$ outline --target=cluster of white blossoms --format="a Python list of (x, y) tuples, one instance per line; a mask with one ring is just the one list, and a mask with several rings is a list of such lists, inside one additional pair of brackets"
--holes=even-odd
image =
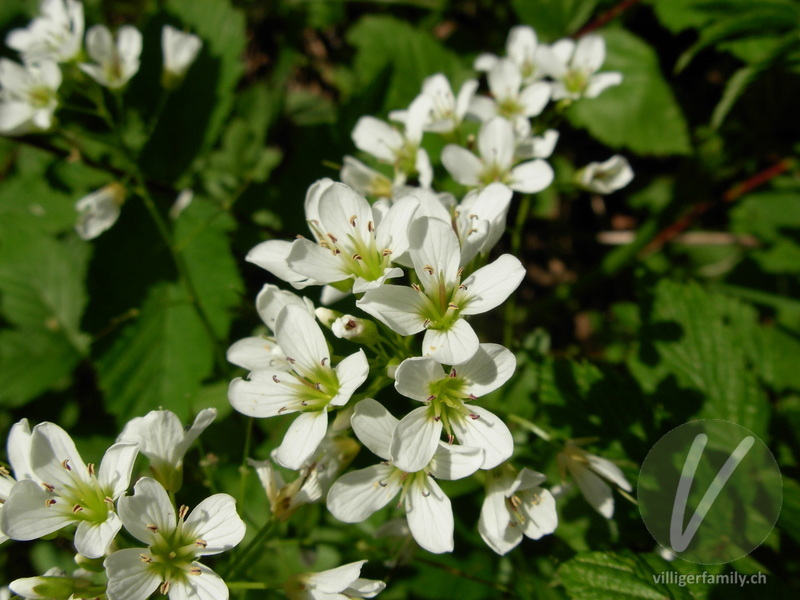
[[(13, 30), (7, 35), (6, 44), (20, 54), (21, 63), (0, 57), (0, 134), (11, 136), (48, 132), (57, 128), (56, 110), (69, 98), (62, 97), (62, 83), (71, 83), (65, 95), (77, 97), (103, 113), (104, 108), (95, 106), (102, 93), (91, 82), (118, 95), (139, 70), (142, 50), (142, 34), (133, 26), (123, 25), (113, 34), (106, 25), (98, 24), (90, 27), (84, 36), (85, 27), (83, 5), (79, 0), (42, 0), (39, 14), (27, 27)], [(111, 227), (117, 221), (126, 192), (120, 183), (112, 183), (79, 200), (75, 207), (79, 215), (75, 230), (83, 240), (93, 239)], [(201, 39), (166, 24), (162, 30), (162, 84), (165, 90), (172, 90), (180, 84), (202, 47)]]
[[(554, 496), (540, 485), (546, 476), (511, 464), (515, 440), (502, 418), (482, 405), (482, 398), (508, 382), (517, 365), (512, 351), (496, 343), (482, 343), (470, 319), (499, 307), (514, 293), (525, 277), (525, 267), (512, 253), (491, 257), (504, 233), (514, 193), (534, 194), (553, 184), (555, 172), (547, 162), (558, 140), (558, 131), (539, 128), (536, 120), (552, 101), (566, 103), (594, 97), (622, 80), (619, 73), (598, 73), (605, 57), (605, 44), (599, 35), (544, 46), (530, 27), (516, 27), (509, 36), (507, 57), (480, 55), (474, 68), (485, 73), (490, 96), (479, 95), (479, 80), (466, 81), (456, 96), (444, 74), (431, 75), (408, 108), (390, 112), (388, 122), (372, 116), (361, 117), (351, 135), (356, 147), (375, 161), (373, 165), (345, 156), (339, 183), (327, 178), (311, 184), (303, 205), (310, 235), (290, 241), (273, 239), (255, 246), (246, 258), (300, 292), (322, 285), (319, 308), (308, 298), (269, 283), (259, 294), (255, 305), (267, 329), (260, 335), (238, 341), (230, 348), (227, 359), (250, 372), (230, 382), (229, 399), (236, 411), (257, 418), (294, 418), (272, 458), (282, 467), (302, 471), (294, 483), (286, 485), (271, 462), (257, 463), (274, 515), (283, 518), (301, 504), (326, 497), (327, 508), (340, 522), (360, 523), (399, 497), (410, 532), (420, 547), (437, 554), (454, 549), (454, 520), (451, 502), (437, 481), (477, 476), (485, 482), (486, 496), (478, 529), (489, 547), (503, 555), (527, 537), (537, 539), (556, 530), (557, 520)], [(625, 158), (615, 157), (605, 163), (588, 165), (579, 175), (580, 186), (596, 193), (609, 193), (628, 183), (632, 174)], [(359, 442), (377, 456), (378, 464), (333, 477), (353, 458), (349, 452), (340, 460), (324, 448), (345, 441), (350, 427)], [(462, 198), (437, 191), (436, 164), (442, 164), (451, 181), (466, 188)], [(361, 346), (356, 351), (337, 359), (324, 332)], [(433, 134), (445, 140), (439, 160), (432, 160), (424, 141)], [(349, 299), (356, 309), (343, 313), (326, 307)], [(328, 455), (323, 477), (313, 456)], [(587, 482), (583, 471), (569, 467), (574, 476)], [(621, 475), (613, 480), (624, 489), (630, 487)], [(606, 504), (593, 503), (607, 517)], [(392, 384), (395, 391), (377, 394)]]

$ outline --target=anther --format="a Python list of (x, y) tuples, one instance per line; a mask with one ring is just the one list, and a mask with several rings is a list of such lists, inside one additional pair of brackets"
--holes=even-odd
[(375, 229), (373, 221), (369, 221), (367, 227), (369, 232), (374, 232), (374, 228)]
[(67, 471), (71, 471), (71, 467), (69, 465), (69, 459), (64, 459), (61, 464), (63, 468), (67, 470)]
[(158, 531), (158, 527), (154, 524), (147, 524), (145, 528), (146, 530), (151, 532), (153, 533), (157, 533)]
[(321, 366), (323, 366), (324, 367), (326, 362), (329, 360), (328, 357), (323, 357), (321, 360)]
[(287, 356), (286, 359), (290, 364), (295, 364), (296, 360), (293, 358)]
[(475, 400), (478, 398), (472, 393), (471, 392), (468, 396), (469, 399), (471, 400)]
[(430, 491), (426, 490), (427, 491), (422, 492), (422, 496), (425, 497), (429, 497), (430, 495)]
[(426, 401), (429, 402), (436, 399), (436, 395), (435, 394), (431, 394), (427, 399)]
[(362, 260), (362, 258), (360, 254), (359, 253), (355, 253), (352, 255), (352, 259), (355, 260)]
[(341, 254), (341, 251), (337, 248), (336, 247), (333, 251), (333, 255), (337, 255)]
[(455, 310), (459, 310), (459, 306), (456, 304), (452, 302), (450, 302), (449, 304), (448, 302), (448, 307)]
[(356, 226), (356, 219), (357, 219), (356, 215), (354, 215), (349, 218), (349, 222), (353, 228), (354, 227)]
[(193, 567), (189, 569), (189, 574), (194, 576), (198, 576), (202, 574), (202, 570), (198, 567)]
[(299, 402), (301, 403), (299, 404), (304, 407), (308, 406), (308, 402), (304, 400), (304, 401)]
[(181, 505), (180, 510), (179, 508), (178, 514), (181, 519), (185, 519), (188, 514), (190, 508), (186, 505)]
[(521, 499), (517, 496), (515, 495), (510, 498), (510, 502), (514, 508), (518, 508), (521, 503)]
[(143, 553), (139, 555), (140, 561), (144, 562), (145, 563), (152, 563), (153, 561), (152, 557), (146, 554)]
[(1, 465), (0, 466), (0, 476), (8, 476), (11, 474), (10, 473), (7, 468)]
[(54, 486), (48, 483), (44, 482), (43, 481), (42, 485), (46, 491), (51, 493), (54, 492)]
[(72, 513), (75, 514), (76, 514), (83, 511), (85, 509), (79, 504), (75, 504), (72, 508)]
[(421, 290), (420, 286), (418, 284), (414, 283), (412, 283), (411, 286), (416, 292), (420, 292)]
[(330, 240), (334, 243), (337, 243), (338, 241), (338, 240), (333, 234), (329, 233), (327, 235)]
[(448, 437), (448, 444), (453, 444), (454, 439), (455, 439), (453, 434), (449, 432)]
[(195, 540), (195, 545), (198, 547), (203, 548), (207, 548), (207, 542), (204, 540), (199, 538)]
[(459, 277), (463, 274), (464, 268), (465, 267), (460, 267), (457, 272), (457, 276)]
[(109, 505), (111, 509), (113, 509), (114, 501), (111, 497), (105, 495), (104, 502)]
[(95, 464), (93, 463), (88, 463), (87, 465), (87, 469), (90, 476), (95, 475)]
[(167, 595), (169, 591), (170, 587), (170, 581), (168, 580), (163, 582), (159, 588), (160, 593), (163, 595)]
[(460, 284), (458, 289), (462, 290), (466, 290), (468, 289), (466, 285), (462, 284)]
[(388, 484), (384, 481), (382, 480), (378, 480), (380, 481), (378, 482), (381, 487), (386, 487), (387, 485)]
[(434, 273), (434, 270), (432, 266), (428, 265), (425, 265), (423, 268), (424, 271), (431, 275), (435, 274)]
[(173, 551), (170, 551), (167, 556), (168, 556), (169, 559), (175, 559), (177, 556), (177, 552)]
[(426, 318), (423, 323), (423, 327), (426, 328), (427, 328), (430, 326), (431, 322), (431, 320), (427, 318)]
[(476, 420), (479, 419), (480, 415), (474, 413), (470, 413), (469, 416), (472, 420)]
[(52, 498), (49, 498), (45, 500), (45, 506), (49, 508), (50, 507), (56, 504), (56, 499)]
[(281, 407), (278, 411), (278, 414), (280, 414), (285, 411), (286, 411), (288, 407), (284, 406), (285, 407)]
[(321, 390), (321, 383), (318, 382), (314, 384), (316, 389), (319, 390)]
[(434, 420), (435, 422), (439, 422), (441, 420), (441, 416), (434, 416)]
[(356, 328), (357, 324), (353, 319), (349, 319), (345, 324), (344, 326), (345, 330), (350, 331)]
[(384, 249), (382, 252), (382, 256), (386, 257), (392, 254), (392, 250), (390, 249)]
[(452, 378), (456, 378), (457, 377), (457, 373), (455, 368), (452, 368), (450, 373), (450, 377)]
[(296, 235), (296, 239), (305, 239), (304, 235), (298, 234)]
[(278, 379), (277, 375), (273, 375), (272, 378), (275, 383), (279, 384), (280, 382), (279, 377)]

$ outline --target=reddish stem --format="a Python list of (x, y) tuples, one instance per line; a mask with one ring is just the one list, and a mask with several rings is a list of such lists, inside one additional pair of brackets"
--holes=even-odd
[(607, 11), (598, 16), (597, 18), (582, 28), (574, 37), (579, 38), (605, 25), (609, 22), (616, 18), (621, 14), (640, 2), (640, 0), (623, 0)]

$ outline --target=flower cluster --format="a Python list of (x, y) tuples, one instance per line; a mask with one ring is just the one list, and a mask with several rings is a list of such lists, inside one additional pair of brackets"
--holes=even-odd
[[(421, 547), (435, 554), (454, 550), (454, 523), (451, 502), (437, 481), (461, 479), (483, 471), (487, 494), (478, 529), (488, 545), (501, 555), (520, 543), (523, 535), (535, 539), (553, 532), (557, 523), (554, 497), (540, 486), (545, 476), (525, 468), (518, 472), (508, 463), (514, 452), (514, 437), (502, 418), (482, 405), (482, 398), (501, 387), (513, 374), (517, 363), (512, 351), (497, 343), (482, 343), (471, 320), (506, 303), (524, 279), (526, 269), (513, 253), (496, 253), (515, 193), (534, 194), (554, 184), (554, 171), (546, 159), (553, 153), (559, 133), (536, 122), (551, 102), (566, 103), (594, 97), (622, 80), (619, 73), (599, 73), (606, 51), (599, 35), (544, 46), (529, 26), (512, 29), (505, 57), (481, 54), (474, 67), (485, 74), (490, 96), (481, 95), (477, 78), (463, 84), (457, 96), (444, 74), (431, 75), (408, 108), (390, 112), (388, 122), (369, 115), (358, 120), (351, 136), (356, 147), (375, 161), (371, 165), (351, 156), (344, 157), (340, 183), (324, 178), (310, 186), (303, 205), (310, 235), (287, 241), (273, 238), (254, 247), (246, 258), (299, 291), (322, 285), (319, 308), (308, 299), (272, 285), (264, 286), (255, 303), (267, 329), (262, 335), (238, 341), (229, 349), (228, 360), (250, 371), (230, 384), (229, 401), (242, 414), (262, 418), (298, 414), (272, 458), (281, 466), (303, 471), (293, 485), (285, 485), (268, 462), (259, 466), (274, 514), (288, 514), (299, 504), (319, 497), (318, 480), (308, 463), (335, 436), (328, 413), (335, 413), (337, 428), (352, 427), (357, 439), (383, 462), (347, 473), (327, 484), (327, 507), (340, 522), (361, 522), (399, 497), (411, 534)], [(621, 156), (605, 163), (588, 165), (577, 177), (582, 188), (606, 194), (630, 181), (630, 168)], [(324, 329), (362, 347), (337, 362), (326, 340)], [(435, 190), (441, 180), (434, 165), (442, 164), (450, 180), (466, 188), (462, 198)], [(432, 160), (425, 143), (429, 134), (443, 137), (440, 160)], [(356, 310), (345, 314), (326, 307), (353, 298)], [(377, 394), (391, 383), (395, 392)]]

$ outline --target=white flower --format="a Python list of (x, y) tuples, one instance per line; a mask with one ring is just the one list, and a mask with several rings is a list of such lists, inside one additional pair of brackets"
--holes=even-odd
[(422, 95), (417, 97), (403, 115), (404, 132), (402, 133), (387, 123), (371, 116), (360, 117), (352, 133), (352, 138), (357, 148), (374, 156), (379, 160), (394, 165), (397, 185), (404, 183), (407, 177), (416, 174), (422, 187), (430, 187), (433, 175), (431, 163), (426, 151), (420, 147), (425, 124), (432, 109), (432, 100), (426, 96)]
[(387, 177), (381, 173), (369, 167), (362, 162), (350, 156), (345, 156), (343, 160), (344, 164), (341, 170), (340, 175), (341, 181), (362, 195), (380, 198), (392, 196), (393, 182)]
[(145, 417), (137, 417), (128, 422), (116, 442), (138, 443), (139, 451), (149, 459), (151, 470), (155, 478), (171, 492), (177, 492), (182, 485), (183, 459), (189, 448), (203, 431), (212, 423), (218, 413), (215, 408), (201, 410), (191, 427), (185, 429), (176, 414), (168, 410), (151, 411)]
[(180, 191), (169, 211), (169, 216), (172, 220), (176, 220), (184, 210), (190, 206), (194, 198), (194, 193), (192, 189), (187, 188)]
[(237, 378), (231, 382), (228, 397), (234, 408), (245, 415), (262, 418), (296, 412), (300, 413), (288, 430), (276, 454), (276, 459), (281, 465), (291, 469), (299, 469), (315, 452), (327, 432), (328, 411), (346, 404), (353, 393), (367, 378), (369, 366), (363, 350), (346, 357), (334, 369), (331, 365), (329, 350), (323, 334), (313, 317), (303, 308), (289, 304), (281, 311), (275, 326), (276, 339), (290, 366), (289, 370), (270, 368), (253, 371), (247, 379)]
[(184, 77), (189, 68), (196, 58), (202, 46), (202, 41), (198, 36), (183, 32), (169, 25), (165, 25), (162, 29), (163, 70), (162, 85), (168, 89), (174, 88)]
[[(519, 71), (524, 83), (531, 83), (546, 76), (538, 62), (537, 52), (544, 47), (539, 44), (535, 31), (530, 26), (516, 26), (510, 30), (506, 45), (506, 57), (515, 64)], [(491, 54), (480, 54), (475, 61), (474, 68), (478, 71), (491, 71), (501, 59)]]
[(523, 80), (517, 65), (505, 58), (497, 62), (488, 73), (487, 80), (493, 98), (480, 96), (473, 99), (469, 109), (470, 114), (475, 116), (482, 121), (486, 121), (498, 115), (512, 122), (527, 121), (529, 117), (538, 116), (542, 112), (550, 98), (551, 86), (548, 82), (538, 81), (523, 87)]
[(256, 310), (269, 331), (271, 335), (247, 337), (232, 344), (227, 353), (227, 360), (236, 365), (251, 371), (267, 368), (272, 368), (288, 371), (290, 367), (283, 352), (271, 334), (275, 330), (276, 320), (282, 309), (289, 304), (300, 306), (308, 311), (310, 315), (314, 316), (314, 305), (308, 298), (298, 296), (289, 291), (283, 290), (272, 284), (265, 284), (256, 298)]
[(464, 363), (472, 357), (479, 348), (478, 336), (463, 317), (482, 313), (498, 306), (518, 287), (525, 275), (525, 269), (517, 258), (506, 254), (471, 274), (462, 282), (461, 254), (457, 236), (450, 225), (436, 218), (426, 217), (415, 220), (410, 228), (410, 255), (420, 284), (411, 286), (385, 285), (367, 292), (357, 303), (361, 309), (381, 321), (397, 333), (406, 336), (425, 331), (421, 352), (443, 364), (454, 365)]
[(454, 480), (469, 476), (479, 468), (482, 462), (481, 451), (476, 448), (448, 445), (440, 442), (433, 458), (423, 469), (412, 473), (402, 471), (391, 463), (390, 441), (398, 422), (381, 404), (370, 398), (358, 403), (351, 421), (354, 430), (359, 439), (374, 453), (387, 462), (345, 474), (336, 481), (328, 494), (327, 505), (331, 513), (341, 521), (349, 523), (361, 522), (385, 506), (400, 492), (400, 502), (405, 508), (410, 530), (419, 545), (434, 554), (452, 551), (454, 544), (453, 536), (454, 524), (451, 503), (437, 483), (436, 479)]
[(343, 184), (322, 180), (307, 196), (305, 206), (306, 218), (316, 242), (303, 238), (295, 240), (286, 259), (289, 268), (317, 284), (330, 284), (352, 280), (352, 292), (359, 293), (378, 287), (390, 278), (401, 276), (404, 271), (394, 265), (394, 258), (402, 255), (408, 248), (408, 227), (419, 203), (411, 199), (397, 202), (386, 210), (387, 202), (372, 206), (359, 194)]
[[(431, 100), (431, 108), (423, 125), (423, 130), (440, 133), (448, 133), (458, 128), (464, 119), (479, 85), (477, 80), (467, 80), (460, 89), (457, 97), (455, 97), (449, 82), (443, 74), (436, 74), (424, 79), (421, 95)], [(401, 110), (390, 112), (390, 119), (403, 123), (408, 123), (409, 111)]]
[[(0, 466), (0, 515), (4, 503), (8, 498), (16, 482), (25, 479), (34, 480), (35, 478), (30, 465), (31, 433), (27, 419), (22, 419), (11, 427), (8, 438), (7, 445), (8, 460), (13, 472), (13, 477), (4, 467)], [(0, 529), (0, 544), (10, 538)]]
[(632, 487), (620, 469), (610, 461), (587, 452), (572, 442), (568, 442), (562, 452), (557, 455), (558, 462), (562, 472), (567, 471), (571, 474), (583, 495), (592, 507), (607, 519), (612, 519), (614, 511), (614, 501), (611, 488), (605, 483), (602, 478), (606, 479), (627, 492), (632, 492)]
[(390, 450), (394, 465), (407, 472), (418, 471), (428, 464), (436, 451), (443, 430), (451, 444), (455, 437), (462, 445), (480, 448), (483, 452), (481, 469), (491, 469), (510, 457), (513, 451), (513, 439), (506, 425), (490, 411), (467, 403), (500, 387), (512, 376), (516, 366), (515, 356), (507, 349), (497, 344), (482, 344), (470, 360), (446, 372), (440, 363), (430, 358), (421, 357), (405, 359), (397, 369), (395, 387), (400, 394), (425, 404), (421, 407), (413, 410), (402, 419), (393, 434)]
[(622, 74), (618, 72), (597, 73), (605, 60), (606, 54), (605, 41), (599, 35), (585, 35), (577, 43), (570, 39), (563, 39), (547, 48), (542, 48), (538, 55), (538, 59), (543, 69), (555, 80), (552, 86), (552, 99), (555, 101), (563, 99), (575, 100), (582, 97), (593, 98), (609, 87), (622, 83)]
[(353, 459), (361, 448), (353, 438), (336, 436), (329, 433), (320, 445), (313, 457), (301, 467), (298, 477), (293, 481), (287, 484), (269, 460), (261, 461), (248, 460), (249, 464), (255, 469), (261, 483), (265, 490), (273, 515), (280, 520), (287, 520), (299, 506), (320, 501), (328, 491), (335, 478)]
[[(16, 579), (9, 584), (10, 590), (17, 596), (28, 599), (37, 600), (71, 600), (77, 596), (72, 595), (78, 593), (85, 598), (99, 596), (105, 593), (105, 585), (97, 585), (90, 580), (91, 573), (78, 568), (70, 577), (57, 566), (48, 570), (41, 576)], [(0, 592), (0, 599), (4, 598)]]
[(81, 239), (86, 240), (94, 239), (112, 227), (120, 217), (120, 209), (125, 200), (126, 190), (121, 184), (114, 182), (91, 193), (77, 201), (75, 207), (79, 214), (75, 229)]
[(346, 314), (332, 321), (331, 330), (336, 337), (367, 345), (371, 345), (380, 341), (381, 337), (376, 325), (373, 321)]
[(119, 513), (126, 530), (134, 537), (145, 544), (148, 548), (129, 548), (114, 552), (105, 559), (104, 564), (108, 578), (107, 600), (145, 600), (157, 589), (172, 600), (194, 599), (199, 600), (226, 600), (229, 596), (225, 582), (213, 571), (195, 560), (199, 557), (218, 554), (236, 546), (244, 537), (246, 526), (236, 512), (235, 500), (227, 494), (216, 494), (202, 501), (187, 516), (188, 508), (184, 506), (177, 513), (164, 488), (155, 479), (141, 478), (134, 487), (134, 495), (120, 498)]
[(362, 560), (332, 569), (316, 573), (303, 573), (291, 576), (284, 586), (287, 596), (292, 600), (335, 600), (351, 598), (372, 598), (385, 589), (386, 585), (383, 581), (364, 579), (359, 576), (363, 565), (368, 561)]
[(559, 138), (559, 134), (557, 130), (551, 129), (546, 130), (540, 135), (534, 135), (529, 121), (525, 120), (517, 123), (522, 125), (514, 129), (516, 143), (515, 156), (518, 160), (524, 160), (532, 158), (547, 158), (551, 156)]
[(602, 163), (594, 162), (590, 163), (578, 171), (575, 178), (577, 184), (587, 190), (599, 194), (609, 194), (626, 186), (635, 176), (626, 158), (620, 155), (615, 155)]
[(7, 135), (20, 135), (32, 132), (49, 130), (53, 123), (53, 116), (58, 104), (57, 91), (62, 81), (61, 71), (56, 63), (51, 60), (43, 60), (23, 66), (5, 58), (0, 58), (0, 133)]
[(9, 47), (21, 53), (25, 62), (32, 62), (48, 59), (58, 62), (67, 62), (75, 58), (81, 50), (84, 26), (83, 4), (75, 0), (42, 0), (40, 7), (40, 16), (36, 18), (24, 29), (15, 29), (8, 34), (6, 42)]
[(34, 427), (31, 438), (31, 467), (35, 477), (41, 484), (28, 480), (19, 481), (13, 488), (0, 516), (0, 526), (11, 539), (33, 540), (57, 531), (69, 525), (76, 524), (75, 547), (80, 554), (90, 558), (97, 558), (103, 555), (121, 527), (120, 519), (114, 511), (114, 501), (127, 490), (134, 461), (138, 452), (137, 444), (121, 443), (115, 444), (108, 449), (96, 474), (94, 464), (85, 465), (67, 432), (54, 424), (45, 422)]
[(134, 27), (127, 25), (120, 27), (116, 36), (116, 45), (109, 29), (104, 25), (95, 25), (87, 31), (86, 42), (87, 53), (96, 64), (81, 63), (80, 68), (102, 86), (112, 89), (122, 88), (139, 70), (142, 45), (142, 37), (140, 32)]
[(555, 176), (549, 164), (543, 160), (537, 159), (513, 166), (516, 143), (512, 123), (500, 117), (495, 117), (483, 124), (478, 135), (478, 145), (479, 157), (463, 147), (451, 144), (446, 146), (442, 153), (442, 163), (454, 179), (463, 185), (471, 187), (484, 186), (496, 181), (508, 185), (511, 189), (526, 193), (537, 193), (549, 186)]
[(556, 528), (558, 521), (554, 498), (550, 492), (539, 486), (547, 477), (524, 467), (518, 475), (512, 467), (506, 465), (487, 473), (486, 497), (482, 507), (479, 523), (479, 532), (486, 543), (498, 554), (504, 555), (519, 544), (524, 536), (535, 540), (553, 532)]

